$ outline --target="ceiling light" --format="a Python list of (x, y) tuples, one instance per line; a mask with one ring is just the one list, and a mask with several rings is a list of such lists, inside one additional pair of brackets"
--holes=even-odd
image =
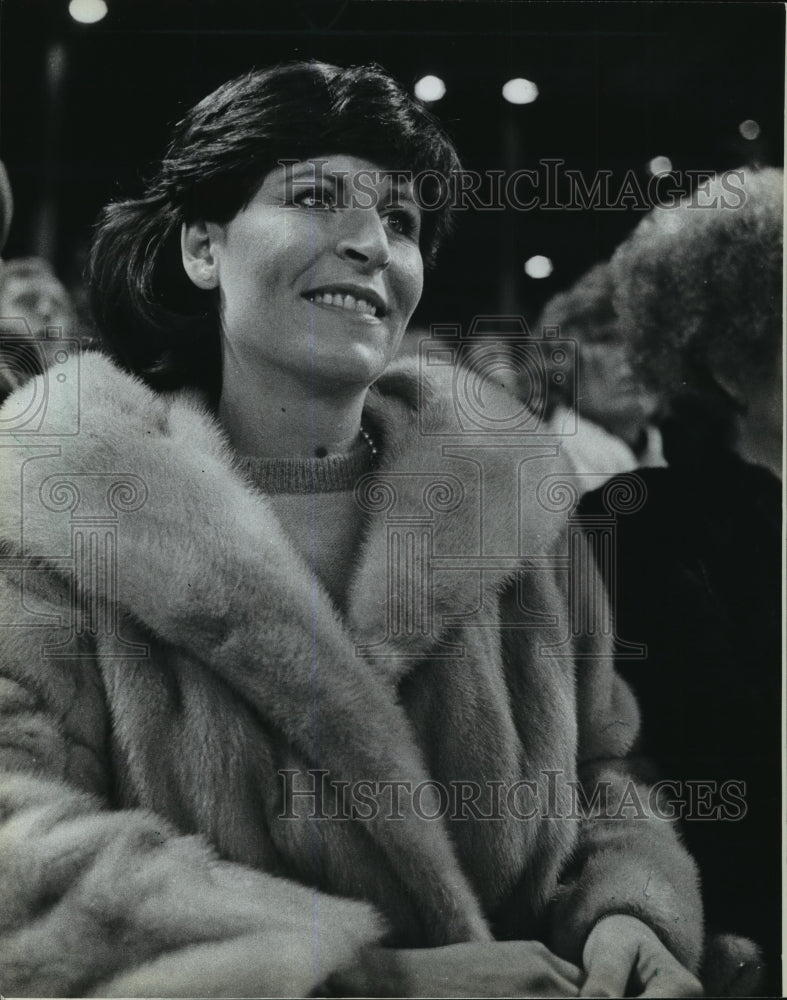
[(446, 88), (443, 80), (434, 75), (426, 75), (417, 81), (414, 88), (415, 96), (425, 102), (434, 102), (439, 100), (446, 94)]
[(502, 88), (502, 93), (505, 100), (511, 103), (520, 105), (532, 103), (538, 97), (539, 93), (537, 85), (533, 82), (529, 80), (521, 78), (516, 78), (508, 81)]
[(549, 258), (543, 255), (535, 255), (527, 260), (524, 265), (524, 271), (530, 278), (537, 279), (541, 279), (549, 277), (554, 270), (552, 262)]
[(80, 23), (87, 24), (92, 24), (100, 21), (107, 15), (107, 5), (105, 0), (70, 0), (69, 7), (69, 13), (74, 20)]

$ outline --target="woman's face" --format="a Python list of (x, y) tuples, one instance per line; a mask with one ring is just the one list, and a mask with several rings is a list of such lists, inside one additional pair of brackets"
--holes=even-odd
[(581, 414), (615, 433), (619, 433), (621, 427), (629, 425), (634, 429), (644, 425), (653, 414), (657, 405), (656, 397), (645, 389), (637, 377), (631, 364), (629, 347), (612, 326), (607, 333), (601, 328), (594, 329), (593, 340), (579, 335), (579, 354), (578, 405)]
[(219, 295), (225, 358), (270, 374), (305, 381), (311, 385), (368, 385), (381, 374), (394, 355), (422, 292), (423, 264), (419, 247), (420, 213), (406, 186), (398, 186), (374, 164), (353, 156), (337, 155), (278, 168), (267, 175), (252, 201), (225, 225), (207, 223), (207, 239)]
[(55, 276), (36, 270), (27, 270), (16, 274), (12, 273), (7, 276), (0, 292), (0, 318), (23, 318), (32, 337), (36, 339), (44, 339), (48, 328), (55, 327), (65, 332), (66, 336), (73, 334), (75, 318), (73, 308), (67, 291)]

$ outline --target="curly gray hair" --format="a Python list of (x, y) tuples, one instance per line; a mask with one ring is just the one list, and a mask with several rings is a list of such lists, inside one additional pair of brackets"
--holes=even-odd
[(728, 376), (743, 385), (755, 385), (778, 361), (782, 330), (783, 170), (771, 168), (758, 170), (747, 168), (719, 175), (692, 198), (684, 198), (675, 208), (657, 208), (644, 218), (611, 258), (615, 309), (631, 340), (644, 380), (672, 397), (683, 395), (703, 396), (717, 392), (712, 373)]

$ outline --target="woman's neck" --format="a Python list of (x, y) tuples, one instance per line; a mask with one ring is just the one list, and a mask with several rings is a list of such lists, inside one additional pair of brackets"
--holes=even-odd
[(342, 454), (350, 450), (357, 440), (368, 386), (334, 387), (303, 383), (280, 372), (261, 377), (259, 371), (247, 370), (230, 363), (225, 365), (218, 415), (234, 449), (240, 454), (264, 458), (306, 457)]

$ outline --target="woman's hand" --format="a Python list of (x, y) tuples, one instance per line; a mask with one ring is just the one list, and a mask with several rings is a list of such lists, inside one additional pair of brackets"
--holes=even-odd
[(506, 942), (472, 942), (425, 949), (368, 949), (360, 962), (331, 979), (329, 985), (333, 995), (391, 997), (579, 997), (583, 974), (576, 966), (557, 957), (538, 941), (510, 941)]
[(648, 926), (635, 917), (616, 914), (604, 918), (597, 923), (587, 938), (583, 952), (583, 961), (586, 977), (579, 996), (586, 997), (618, 997), (631, 996), (654, 997), (702, 997), (703, 993), (701, 984), (671, 953)]

